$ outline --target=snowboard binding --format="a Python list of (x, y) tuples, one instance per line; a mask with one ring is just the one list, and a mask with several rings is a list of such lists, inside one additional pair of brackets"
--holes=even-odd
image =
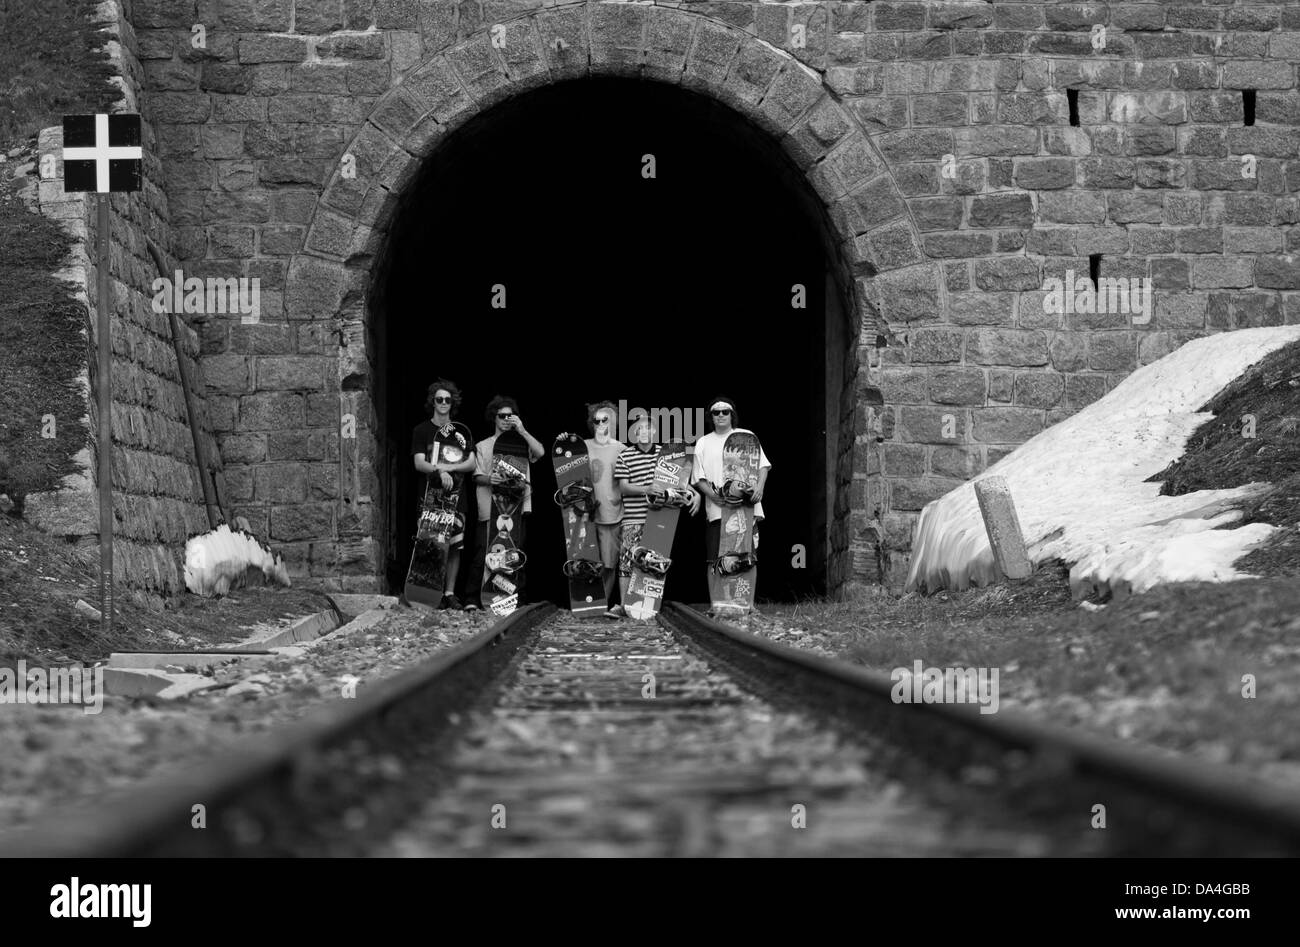
[(598, 579), (603, 578), (603, 565), (600, 561), (585, 559), (568, 559), (563, 566), (563, 574), (570, 579)]
[(491, 484), (491, 489), (494, 499), (499, 498), (499, 502), (505, 505), (513, 505), (521, 503), (528, 491), (528, 482), (522, 477), (509, 476)]
[(689, 508), (694, 496), (694, 491), (683, 488), (668, 488), (663, 490), (657, 490), (647, 495), (649, 506), (654, 509), (672, 508), (677, 509)]
[(594, 513), (598, 504), (594, 497), (594, 487), (589, 484), (578, 481), (572, 481), (556, 491), (554, 495), (555, 502), (562, 508), (573, 508), (577, 513), (589, 515)]
[(490, 552), (485, 555), (485, 563), (490, 571), (497, 574), (508, 574), (516, 572), (526, 564), (526, 554), (520, 549), (507, 549), (498, 551)]
[(719, 493), (725, 504), (736, 506), (744, 504), (753, 505), (752, 496), (755, 488), (746, 481), (731, 479), (724, 483)]
[(637, 546), (632, 550), (631, 559), (634, 567), (644, 572), (662, 577), (666, 575), (671, 565), (671, 558), (664, 556), (645, 546)]
[(757, 564), (756, 553), (727, 553), (717, 559), (715, 563), (715, 570), (718, 575), (725, 576), (736, 575), (754, 568)]

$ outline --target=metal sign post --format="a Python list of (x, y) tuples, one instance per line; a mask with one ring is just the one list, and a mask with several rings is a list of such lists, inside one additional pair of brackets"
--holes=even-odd
[(97, 203), (97, 323), (97, 412), (98, 492), (100, 520), (100, 563), (99, 586), (102, 636), (111, 637), (113, 620), (113, 561), (111, 320), (110, 245), (111, 241), (110, 192), (140, 190), (142, 176), (141, 117), (132, 114), (64, 116), (63, 127), (64, 193), (94, 191)]

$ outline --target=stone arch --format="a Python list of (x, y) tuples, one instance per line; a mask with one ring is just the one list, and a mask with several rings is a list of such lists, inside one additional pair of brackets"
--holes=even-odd
[[(840, 407), (858, 442), (865, 442), (871, 404), (878, 404), (871, 360), (865, 355), (885, 312), (893, 320), (940, 308), (939, 271), (923, 254), (918, 232), (886, 161), (855, 118), (817, 73), (790, 54), (736, 27), (687, 10), (628, 4), (598, 4), (530, 10), (497, 25), (489, 25), (413, 67), (378, 101), (343, 152), (315, 208), (302, 248), (290, 261), (285, 294), (287, 318), (332, 320), (344, 344), (338, 366), (343, 415), (355, 411), (356, 440), (342, 448), (339, 540), (372, 536), (368, 465), (375, 453), (373, 410), (367, 398), (367, 288), (372, 263), (382, 247), (401, 193), (421, 163), (449, 134), (498, 103), (540, 86), (591, 76), (625, 76), (678, 85), (723, 103), (772, 137), (801, 172), (824, 209), (828, 249), (852, 332), (845, 359), (847, 385), (866, 374), (867, 395)], [(837, 484), (853, 487), (836, 491), (835, 520), (852, 521), (853, 557), (841, 554), (828, 575), (832, 589), (855, 577), (872, 577), (881, 489), (869, 479), (879, 468), (845, 453), (836, 474)], [(493, 44), (493, 30), (504, 26), (504, 44)]]

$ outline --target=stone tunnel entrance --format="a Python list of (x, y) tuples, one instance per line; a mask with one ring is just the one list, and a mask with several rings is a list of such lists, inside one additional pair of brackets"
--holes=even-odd
[[(842, 399), (853, 395), (842, 366), (852, 335), (828, 261), (828, 228), (816, 195), (770, 139), (724, 106), (702, 95), (651, 82), (603, 77), (566, 82), (518, 96), (482, 114), (437, 145), (403, 195), (374, 275), (370, 304), (377, 368), (374, 385), (381, 448), (377, 471), (385, 513), (388, 586), (400, 592), (410, 554), (417, 486), (409, 452), (411, 430), (423, 417), (424, 388), (439, 375), (457, 381), (466, 397), (459, 418), (479, 440), (493, 433), (482, 412), (497, 392), (515, 397), (528, 430), (547, 447), (561, 430), (588, 435), (584, 403), (606, 399), (630, 407), (682, 409), (689, 440), (712, 429), (696, 430), (695, 417), (719, 391), (737, 398), (741, 425), (755, 429), (774, 465), (766, 493), (759, 600), (786, 600), (827, 591), (828, 524), (834, 520), (834, 458), (851, 431), (839, 431)], [(534, 503), (527, 541), (530, 598), (566, 602), (562, 522), (550, 497), (555, 485), (548, 456), (533, 467)], [(680, 525), (670, 598), (706, 602), (702, 514)], [(792, 308), (793, 285), (806, 287), (806, 308)], [(493, 308), (493, 286), (505, 286), (506, 308)], [(654, 178), (643, 176), (646, 155), (654, 156)]]

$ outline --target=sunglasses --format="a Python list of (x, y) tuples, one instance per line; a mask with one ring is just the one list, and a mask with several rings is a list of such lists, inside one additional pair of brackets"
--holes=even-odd
[(435, 396), (434, 402), (442, 404), (445, 403), (451, 403), (452, 399), (450, 396), (446, 397)]
[(505, 412), (498, 412), (496, 417), (500, 419), (506, 419), (512, 416), (515, 412), (509, 411)]
[(712, 415), (716, 416), (731, 415), (731, 409), (712, 409), (711, 412)]
[(611, 419), (607, 417), (598, 417), (594, 419), (596, 424), (605, 424), (609, 423)]

